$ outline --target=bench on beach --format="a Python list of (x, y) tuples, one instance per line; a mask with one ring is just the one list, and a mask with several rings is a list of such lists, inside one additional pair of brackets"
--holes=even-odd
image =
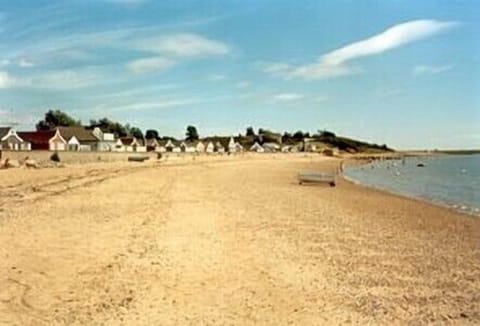
[(316, 172), (300, 172), (297, 177), (300, 185), (304, 184), (305, 183), (314, 183), (327, 184), (332, 187), (336, 186), (335, 175), (331, 174)]
[(129, 162), (143, 162), (147, 160), (149, 160), (149, 156), (129, 156), (128, 159)]

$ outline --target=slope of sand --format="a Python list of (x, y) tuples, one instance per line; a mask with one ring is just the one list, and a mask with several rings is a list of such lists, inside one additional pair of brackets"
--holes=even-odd
[(138, 164), (117, 163), (76, 166), (55, 169), (0, 171), (0, 325), (174, 325), (189, 324), (248, 325), (255, 324), (284, 325), (420, 323), (480, 324), (480, 220), (427, 204), (363, 188), (342, 180), (336, 188), (317, 186), (299, 186), (295, 179), (296, 172), (304, 169), (333, 170), (339, 162), (323, 158), (276, 155), (174, 162)]

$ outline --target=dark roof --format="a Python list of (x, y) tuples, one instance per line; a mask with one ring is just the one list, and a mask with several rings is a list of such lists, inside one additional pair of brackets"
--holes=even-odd
[(7, 134), (10, 130), (12, 128), (8, 127), (0, 127), (0, 139), (7, 135)]
[(83, 142), (95, 142), (99, 140), (93, 135), (92, 130), (89, 130), (84, 127), (58, 127), (58, 129), (62, 137), (67, 141), (71, 139), (74, 135), (76, 137), (78, 141)]
[(50, 130), (48, 131), (44, 131), (22, 132), (17, 132), (18, 136), (24, 140), (24, 141), (29, 142), (33, 144), (48, 144), (50, 139), (55, 135), (55, 131), (54, 130)]

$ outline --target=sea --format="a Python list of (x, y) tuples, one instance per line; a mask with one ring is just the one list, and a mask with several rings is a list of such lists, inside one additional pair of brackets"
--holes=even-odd
[(343, 174), (349, 179), (358, 183), (406, 196), (424, 200), (452, 208), (465, 213), (480, 216), (480, 155), (433, 155), (422, 157), (412, 157), (401, 160), (392, 160), (374, 161), (370, 164), (348, 167)]

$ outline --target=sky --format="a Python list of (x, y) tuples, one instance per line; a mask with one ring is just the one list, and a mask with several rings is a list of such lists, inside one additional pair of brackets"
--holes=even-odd
[(330, 130), (339, 134), (381, 144), (385, 143), (397, 149), (480, 148), (480, 1), (421, 0), (333, 0), (329, 1), (303, 0), (223, 0), (219, 1), (89, 0), (50, 1), (40, 0), (0, 0), (0, 124), (19, 123), (17, 129), (29, 131), (48, 109), (60, 109), (88, 123), (92, 119), (106, 117), (146, 129), (157, 129), (161, 135), (184, 136), (186, 125), (194, 124), (201, 135), (226, 135), (244, 133), (247, 126), (284, 132)]

